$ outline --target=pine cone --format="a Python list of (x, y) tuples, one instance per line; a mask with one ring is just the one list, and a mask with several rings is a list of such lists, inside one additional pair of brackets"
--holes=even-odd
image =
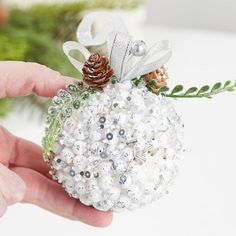
[(168, 72), (166, 67), (163, 66), (154, 71), (147, 74), (144, 79), (147, 83), (151, 82), (153, 79), (155, 82), (156, 83), (152, 83), (151, 86), (153, 89), (157, 89), (163, 87), (167, 85), (166, 81), (168, 78)]
[(110, 67), (108, 58), (103, 56), (101, 56), (97, 53), (91, 55), (87, 61), (86, 61), (82, 70), (83, 72), (83, 81), (89, 86), (95, 89), (100, 89), (104, 88), (109, 81), (111, 76), (113, 75), (113, 69)]

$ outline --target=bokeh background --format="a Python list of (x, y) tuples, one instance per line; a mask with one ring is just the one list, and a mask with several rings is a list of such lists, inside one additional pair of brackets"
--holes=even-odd
[[(78, 24), (86, 12), (98, 9), (119, 12), (130, 32), (136, 39), (144, 39), (148, 44), (160, 39), (171, 39), (173, 50), (173, 56), (168, 64), (170, 77), (169, 85), (183, 84), (187, 86), (210, 84), (220, 81), (235, 80), (236, 76), (235, 64), (236, 60), (236, 2), (232, 0), (148, 0), (144, 1), (136, 0), (92, 0), (88, 1), (30, 0), (6, 0), (0, 2), (0, 60), (19, 60), (39, 62), (59, 71), (64, 74), (80, 78), (80, 74), (69, 64), (61, 49), (61, 45), (65, 41), (75, 39), (75, 31)], [(7, 213), (0, 221), (0, 233), (6, 236), (21, 234), (27, 236), (56, 235), (113, 236), (128, 235), (193, 236), (236, 236), (236, 183), (235, 129), (236, 111), (236, 92), (219, 95), (212, 99), (172, 100), (185, 124), (185, 143), (186, 151), (183, 158), (179, 176), (169, 195), (163, 199), (143, 209), (133, 212), (127, 212), (115, 215), (113, 224), (105, 229), (96, 229), (78, 222), (73, 222), (47, 212), (35, 206), (18, 204), (9, 208)], [(9, 98), (0, 100), (0, 122), (15, 134), (40, 144), (44, 128), (44, 116), (48, 101), (34, 96), (23, 98), (13, 99)]]

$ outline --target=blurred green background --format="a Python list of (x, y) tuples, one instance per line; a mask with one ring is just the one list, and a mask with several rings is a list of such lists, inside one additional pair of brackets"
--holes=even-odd
[[(75, 34), (77, 26), (81, 20), (83, 11), (101, 8), (110, 9), (116, 8), (123, 9), (130, 9), (138, 7), (140, 4), (140, 0), (115, 0), (111, 1), (101, 0), (91, 0), (89, 1), (80, 1), (75, 3), (57, 4), (46, 4), (34, 5), (29, 8), (10, 7), (0, 3), (0, 60), (16, 60), (37, 62), (59, 71), (63, 74), (75, 77), (76, 78), (81, 78), (80, 74), (69, 62), (62, 51), (61, 46), (63, 42), (70, 40), (75, 40)], [(16, 107), (41, 110), (41, 115), (45, 113), (48, 102), (49, 101), (32, 95), (27, 97), (14, 99), (12, 98), (8, 98), (0, 99), (0, 118), (7, 115), (10, 111)]]

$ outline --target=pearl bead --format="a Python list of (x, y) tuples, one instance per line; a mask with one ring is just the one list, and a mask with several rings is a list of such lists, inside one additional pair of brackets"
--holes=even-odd
[(132, 200), (139, 198), (141, 195), (141, 193), (139, 187), (137, 185), (133, 185), (131, 186), (127, 189), (127, 193), (128, 195), (131, 199)]
[(83, 154), (85, 147), (85, 143), (81, 141), (76, 141), (73, 146), (72, 148), (73, 152), (80, 155), (81, 154)]
[(145, 42), (141, 40), (136, 40), (138, 41), (135, 41), (131, 47), (131, 51), (132, 55), (139, 57), (140, 57), (146, 54), (146, 44)]
[(73, 145), (75, 141), (75, 139), (70, 137), (70, 136), (67, 135), (63, 137), (60, 141), (61, 144), (67, 146), (65, 147), (69, 147), (73, 146)]
[(112, 178), (108, 176), (103, 176), (105, 177), (100, 178), (99, 183), (99, 185), (102, 189), (107, 190), (105, 189), (110, 189), (110, 187), (111, 187), (113, 182)]
[(70, 194), (73, 190), (74, 186), (73, 180), (72, 182), (69, 178), (69, 180), (66, 180), (66, 182), (64, 184), (65, 187)]
[(75, 187), (76, 192), (80, 195), (87, 193), (86, 192), (85, 186), (84, 183), (80, 182), (76, 184)]
[(62, 150), (63, 149), (61, 145), (57, 143), (55, 143), (53, 147), (53, 151), (55, 154), (59, 154)]
[(78, 124), (76, 128), (75, 128), (73, 133), (74, 137), (78, 140), (83, 140), (87, 138), (88, 137), (88, 133), (84, 128), (82, 124)]
[(109, 188), (104, 194), (104, 197), (109, 200), (114, 201), (116, 201), (120, 196), (120, 192), (121, 192), (119, 188), (115, 187), (113, 187)]
[(133, 160), (134, 159), (133, 152), (133, 151), (127, 148), (125, 148), (123, 154), (122, 153), (122, 157), (125, 161), (129, 161), (128, 162)]
[(74, 158), (74, 154), (70, 149), (64, 148), (66, 149), (62, 150), (62, 157), (63, 161), (68, 162), (66, 163), (71, 163), (73, 156)]
[(93, 180), (91, 180), (88, 182), (88, 186), (87, 187), (90, 192), (98, 192), (99, 190), (99, 185), (98, 187), (97, 181)]
[(104, 201), (100, 201), (93, 204), (94, 208), (95, 208), (101, 211), (107, 211), (113, 206), (113, 202), (109, 200), (102, 200)]
[(80, 202), (85, 205), (89, 206), (92, 205), (92, 201), (89, 197), (89, 196), (85, 194), (86, 195), (81, 195), (80, 198)]
[(126, 171), (127, 167), (127, 163), (124, 161), (120, 159), (116, 160), (115, 161), (113, 167), (116, 171), (118, 174), (122, 174)]
[(78, 155), (74, 157), (73, 160), (73, 164), (80, 167), (80, 169), (84, 167), (85, 166), (84, 161), (84, 157), (80, 155)]
[(100, 201), (101, 199), (102, 201), (102, 197), (100, 193), (98, 192), (94, 192), (90, 193), (90, 196), (89, 197), (91, 201), (95, 203)]
[(145, 205), (149, 204), (152, 200), (152, 195), (149, 194), (142, 197), (142, 203)]
[(99, 172), (98, 170), (99, 174), (104, 175), (108, 175), (110, 173), (111, 169), (111, 163), (109, 163), (103, 162), (105, 163), (101, 163), (99, 166)]
[(99, 141), (101, 138), (102, 137), (100, 133), (95, 131), (91, 133), (90, 136), (91, 140), (95, 141)]
[(125, 195), (121, 195), (119, 199), (115, 205), (114, 208), (119, 211), (119, 209), (121, 210), (123, 208), (127, 208), (130, 204), (130, 199), (126, 196)]

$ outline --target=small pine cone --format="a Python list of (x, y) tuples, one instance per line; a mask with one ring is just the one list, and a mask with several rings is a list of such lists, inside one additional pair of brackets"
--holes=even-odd
[(146, 82), (147, 83), (148, 83), (154, 80), (155, 82), (156, 83), (152, 83), (151, 86), (153, 89), (157, 89), (163, 87), (167, 85), (166, 81), (168, 78), (168, 72), (166, 67), (163, 66), (154, 71), (147, 74), (144, 79)]
[(82, 70), (83, 72), (83, 79), (84, 83), (91, 87), (95, 89), (100, 89), (100, 90), (106, 86), (114, 72), (112, 68), (110, 67), (108, 58), (103, 56), (101, 56), (97, 53), (91, 55), (87, 61), (86, 61)]

